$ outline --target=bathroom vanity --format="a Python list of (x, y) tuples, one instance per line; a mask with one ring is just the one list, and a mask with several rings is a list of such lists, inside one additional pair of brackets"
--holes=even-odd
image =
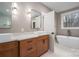
[[(14, 39), (13, 37), (14, 41), (13, 40), (11, 41), (4, 42), (0, 42), (0, 56), (3, 57), (36, 57), (40, 56), (47, 51), (48, 51), (49, 45), (48, 47), (49, 43), (49, 35), (48, 34), (44, 34), (40, 35), (35, 34), (35, 35), (32, 36), (32, 34), (30, 38), (30, 35), (28, 38), (28, 35), (20, 35), (15, 37), (14, 35), (15, 38)], [(36, 37), (36, 35), (37, 35), (37, 36)], [(24, 37), (23, 38), (23, 36), (24, 36)], [(17, 40), (15, 40), (15, 39), (16, 39)]]
[(31, 57), (29, 56), (35, 57), (36, 56), (40, 56), (48, 50), (48, 35), (42, 35), (44, 36), (35, 37), (37, 38), (26, 39), (19, 41), (19, 46), (20, 52), (20, 56), (26, 56)]

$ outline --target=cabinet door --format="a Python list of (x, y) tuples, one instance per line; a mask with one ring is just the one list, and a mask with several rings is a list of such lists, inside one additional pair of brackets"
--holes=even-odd
[(0, 57), (13, 57), (16, 56), (14, 57), (18, 56), (18, 42), (17, 41), (13, 41), (13, 42), (1, 43), (0, 44)]
[(48, 50), (48, 36), (41, 36), (38, 38), (37, 45), (37, 52), (38, 56), (40, 56)]
[(43, 39), (42, 42), (42, 47), (43, 53), (47, 51), (48, 49), (48, 39)]
[(39, 39), (41, 38), (38, 38), (37, 43), (37, 56), (40, 56), (42, 53), (42, 40)]

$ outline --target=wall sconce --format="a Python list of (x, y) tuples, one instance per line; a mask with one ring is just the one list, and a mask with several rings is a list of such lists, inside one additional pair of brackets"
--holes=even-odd
[(12, 3), (12, 14), (15, 14), (13, 15), (17, 14), (17, 6), (18, 8), (17, 3)]
[(15, 14), (13, 15), (17, 14), (17, 9), (13, 9), (12, 12), (12, 14)]
[(31, 18), (31, 9), (27, 9), (26, 11), (25, 9), (26, 15), (27, 16), (30, 18)]
[(27, 13), (31, 13), (31, 9), (26, 9), (25, 12)]
[(17, 3), (12, 3), (12, 8), (16, 7), (17, 9)]
[(31, 12), (31, 9), (28, 9), (28, 12)]

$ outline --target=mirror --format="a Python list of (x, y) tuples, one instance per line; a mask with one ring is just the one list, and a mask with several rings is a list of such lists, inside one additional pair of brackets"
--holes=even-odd
[(9, 2), (0, 2), (0, 28), (10, 28), (11, 26), (11, 18), (12, 20), (11, 15), (11, 3)]
[(32, 28), (35, 29), (39, 29), (40, 27), (41, 17), (41, 13), (33, 9), (32, 8), (31, 13), (32, 24)]

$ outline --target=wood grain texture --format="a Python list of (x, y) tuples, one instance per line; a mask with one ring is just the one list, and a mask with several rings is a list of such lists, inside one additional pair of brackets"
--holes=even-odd
[(12, 41), (12, 42), (0, 43), (0, 57), (14, 57), (18, 56), (18, 42), (16, 41)]
[(40, 56), (47, 51), (48, 51), (48, 46), (49, 48), (48, 43), (49, 45), (48, 41), (49, 43), (48, 39), (49, 41), (49, 36), (47, 35), (43, 35), (45, 36), (41, 36), (29, 39), (25, 39), (20, 41), (14, 41), (10, 42), (0, 43), (0, 57), (19, 57), (17, 56), (24, 57), (39, 57)]
[(33, 37), (33, 39), (28, 39), (20, 41), (20, 56), (23, 57), (27, 57), (31, 56), (33, 56), (31, 57), (36, 56), (36, 41)]
[(38, 40), (39, 43), (37, 43), (37, 55), (40, 56), (47, 51), (49, 46), (48, 45), (48, 36), (46, 35), (42, 36), (40, 36)]
[(35, 38), (29, 39), (24, 40), (20, 41), (20, 56), (23, 57), (37, 57), (41, 55), (47, 51), (48, 49), (48, 35), (43, 35), (45, 36), (40, 36)]

